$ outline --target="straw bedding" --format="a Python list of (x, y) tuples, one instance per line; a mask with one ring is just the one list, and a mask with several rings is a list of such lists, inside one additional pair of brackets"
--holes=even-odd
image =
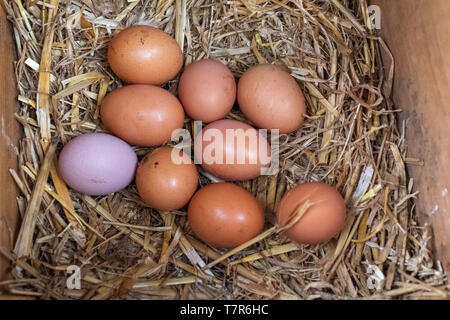
[[(372, 28), (366, 0), (158, 0), (119, 1), (97, 0), (62, 1), (17, 1), (3, 1), (14, 29), (14, 38), (18, 53), (15, 67), (18, 84), (18, 110), (15, 116), (25, 132), (18, 149), (19, 170), (10, 172), (21, 191), (18, 201), (23, 221), (15, 249), (11, 252), (2, 247), (0, 252), (11, 260), (13, 279), (3, 282), (4, 294), (13, 294), (19, 298), (84, 299), (443, 299), (450, 296), (445, 275), (429, 248), (430, 230), (417, 224), (413, 181), (408, 178), (405, 164), (417, 165), (420, 160), (407, 158), (404, 133), (396, 119), (397, 109), (390, 100), (394, 65), (387, 47)], [(254, 194), (266, 210), (267, 230), (275, 225), (274, 211), (284, 193), (298, 182), (321, 181), (334, 185), (345, 198), (349, 210), (346, 225), (340, 236), (326, 244), (310, 246), (293, 244), (280, 232), (271, 233), (252, 245), (220, 259), (226, 252), (209, 247), (192, 236), (184, 211), (159, 212), (145, 206), (138, 196), (135, 185), (111, 195), (93, 198), (68, 189), (58, 175), (55, 160), (61, 147), (73, 137), (84, 133), (104, 131), (99, 115), (99, 106), (106, 93), (122, 85), (106, 64), (106, 49), (113, 34), (124, 27), (142, 22), (157, 27), (173, 35), (183, 49), (186, 64), (207, 57), (219, 59), (229, 67), (237, 78), (250, 66), (260, 63), (273, 63), (287, 70), (298, 80), (307, 100), (307, 118), (303, 127), (295, 133), (280, 136), (280, 169), (277, 174), (239, 183)], [(81, 289), (66, 286), (71, 264), (81, 267)], [(227, 117), (247, 121), (236, 106)], [(202, 172), (199, 179), (202, 186), (212, 182), (213, 178)], [(152, 148), (134, 148), (140, 159)], [(176, 79), (163, 86), (176, 94)], [(193, 122), (186, 118), (185, 127), (192, 131)]]

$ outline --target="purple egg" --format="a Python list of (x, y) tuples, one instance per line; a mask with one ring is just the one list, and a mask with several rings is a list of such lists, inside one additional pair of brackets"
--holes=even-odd
[(136, 155), (130, 146), (122, 140), (114, 136), (101, 133), (93, 133), (78, 136), (65, 145), (59, 157), (59, 168), (61, 176), (68, 185), (79, 192), (91, 195), (103, 195), (121, 190), (133, 181), (138, 160)]

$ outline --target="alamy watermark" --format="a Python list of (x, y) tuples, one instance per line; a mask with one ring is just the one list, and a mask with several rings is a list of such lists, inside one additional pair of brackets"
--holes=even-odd
[(379, 6), (375, 5), (370, 5), (368, 8), (371, 26), (372, 31), (373, 29), (380, 30), (381, 28), (381, 9)]
[[(261, 175), (271, 175), (277, 172), (279, 165), (279, 129), (274, 129), (270, 130), (270, 144), (268, 141), (268, 130), (250, 128), (245, 130), (240, 128), (220, 130), (215, 128), (206, 128), (202, 130), (202, 121), (194, 121), (194, 164), (223, 164), (236, 165), (245, 164), (254, 165), (258, 164), (261, 165)], [(172, 141), (177, 143), (172, 153), (172, 161), (177, 164), (186, 163), (191, 157), (192, 138), (190, 132), (185, 129), (179, 129), (172, 132)], [(180, 156), (179, 149), (183, 150), (187, 157)]]
[(79, 266), (75, 265), (71, 265), (67, 267), (66, 271), (70, 276), (67, 278), (66, 283), (67, 288), (72, 290), (77, 289), (75, 290), (80, 290), (81, 288), (81, 270)]

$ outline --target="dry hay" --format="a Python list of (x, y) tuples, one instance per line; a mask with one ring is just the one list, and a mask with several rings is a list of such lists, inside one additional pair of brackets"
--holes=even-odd
[[(0, 249), (12, 262), (13, 280), (3, 282), (5, 292), (21, 297), (91, 299), (388, 299), (449, 298), (446, 276), (427, 247), (430, 232), (417, 224), (412, 181), (407, 178), (405, 163), (418, 164), (406, 156), (404, 132), (397, 129), (396, 110), (390, 99), (392, 87), (393, 61), (384, 43), (371, 28), (366, 0), (169, 0), (109, 1), (105, 0), (51, 1), (42, 2), (17, 0), (4, 2), (13, 27), (18, 56), (15, 66), (18, 83), (20, 107), (15, 117), (25, 129), (18, 153), (19, 170), (11, 173), (21, 191), (18, 201), (21, 215), (32, 216), (22, 226), (15, 252)], [(80, 134), (104, 130), (97, 114), (100, 103), (106, 92), (123, 85), (108, 68), (105, 57), (111, 35), (125, 27), (137, 23), (146, 23), (160, 28), (174, 36), (183, 48), (186, 64), (207, 57), (219, 58), (238, 77), (250, 66), (260, 63), (274, 63), (288, 70), (299, 81), (307, 100), (307, 119), (303, 128), (292, 134), (280, 137), (280, 170), (277, 175), (239, 183), (254, 194), (266, 208), (267, 230), (275, 224), (273, 213), (283, 194), (298, 182), (323, 181), (336, 186), (346, 199), (348, 206), (348, 218), (344, 229), (338, 238), (322, 245), (309, 246), (292, 244), (280, 233), (275, 233), (217, 263), (224, 252), (207, 246), (193, 237), (186, 219), (186, 211), (160, 212), (146, 207), (139, 198), (134, 184), (122, 191), (103, 197), (94, 198), (69, 190), (58, 176), (52, 157), (71, 138)], [(67, 289), (68, 265), (81, 266), (81, 289)], [(246, 121), (237, 107), (227, 117)], [(164, 86), (176, 94), (176, 79)], [(151, 148), (134, 148), (140, 158)], [(207, 176), (201, 175), (201, 186), (212, 182)], [(192, 120), (186, 119), (186, 128), (192, 131)], [(51, 137), (58, 137), (60, 144), (51, 143)], [(37, 218), (36, 228), (31, 223)]]

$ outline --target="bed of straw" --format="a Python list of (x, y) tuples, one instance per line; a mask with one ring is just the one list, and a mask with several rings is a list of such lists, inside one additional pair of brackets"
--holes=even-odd
[[(394, 68), (391, 54), (373, 26), (366, 0), (122, 0), (34, 1), (3, 1), (13, 28), (17, 57), (15, 64), (18, 87), (18, 109), (15, 117), (25, 131), (18, 150), (19, 169), (10, 173), (22, 193), (17, 199), (22, 217), (19, 234), (13, 252), (1, 247), (1, 253), (11, 260), (12, 280), (3, 281), (4, 293), (20, 298), (47, 299), (444, 299), (450, 297), (446, 276), (429, 249), (430, 232), (417, 223), (414, 187), (406, 172), (406, 164), (418, 165), (420, 160), (407, 158), (404, 133), (396, 119), (399, 110), (390, 101)], [(138, 23), (155, 26), (174, 36), (182, 48), (186, 64), (208, 57), (220, 60), (230, 68), (237, 78), (249, 67), (259, 63), (273, 63), (289, 71), (303, 89), (307, 103), (307, 116), (304, 126), (295, 133), (280, 136), (280, 168), (277, 174), (239, 183), (256, 196), (266, 211), (266, 231), (256, 239), (231, 252), (210, 247), (195, 238), (187, 222), (186, 210), (162, 212), (146, 207), (137, 194), (135, 184), (119, 192), (102, 197), (91, 197), (76, 192), (67, 187), (58, 175), (56, 160), (61, 147), (78, 134), (105, 131), (99, 116), (100, 103), (108, 91), (123, 85), (107, 66), (106, 51), (111, 37), (122, 28)], [(275, 224), (274, 213), (282, 195), (298, 182), (323, 181), (336, 187), (347, 201), (348, 215), (344, 229), (336, 239), (321, 245), (298, 245), (289, 241)], [(227, 117), (247, 121), (236, 106)], [(178, 78), (163, 86), (176, 94)], [(202, 186), (215, 181), (202, 172), (199, 180)], [(134, 148), (141, 159), (152, 148)], [(193, 121), (186, 118), (185, 127), (192, 131)]]

